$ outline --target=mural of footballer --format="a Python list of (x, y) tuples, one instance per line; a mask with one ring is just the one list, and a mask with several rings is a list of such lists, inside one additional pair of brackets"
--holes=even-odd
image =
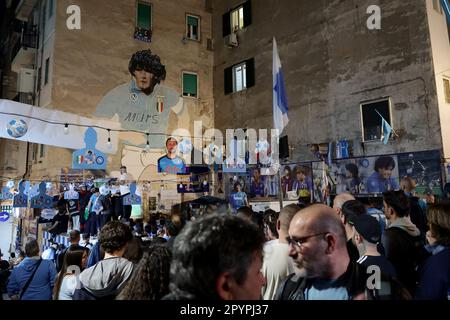
[[(136, 130), (150, 133), (149, 144), (151, 148), (163, 148), (168, 126), (170, 111), (172, 110), (179, 116), (183, 109), (183, 100), (176, 91), (160, 84), (166, 77), (166, 70), (158, 55), (152, 54), (151, 50), (142, 50), (133, 54), (129, 62), (128, 70), (132, 77), (131, 82), (120, 85), (108, 92), (98, 104), (94, 115), (98, 117), (112, 118), (117, 115), (121, 124), (123, 129)], [(145, 148), (145, 140), (141, 140), (139, 146)], [(130, 146), (135, 144), (127, 142)]]

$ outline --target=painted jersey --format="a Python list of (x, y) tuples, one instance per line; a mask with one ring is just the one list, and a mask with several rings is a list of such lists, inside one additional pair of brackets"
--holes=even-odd
[[(180, 95), (175, 91), (167, 87), (157, 84), (154, 88), (152, 94), (148, 95), (144, 94), (136, 85), (134, 78), (130, 83), (121, 85), (113, 89), (105, 95), (98, 105), (94, 114), (94, 116), (111, 118), (117, 114), (123, 129), (149, 132), (151, 135), (149, 142), (151, 148), (162, 148), (165, 144), (167, 130), (170, 111), (180, 100)], [(178, 112), (178, 110), (173, 111)]]

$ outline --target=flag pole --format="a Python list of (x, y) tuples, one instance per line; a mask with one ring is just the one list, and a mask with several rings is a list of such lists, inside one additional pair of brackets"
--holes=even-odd
[[(391, 126), (392, 130), (392, 133), (397, 137), (399, 137), (399, 135), (397, 134), (395, 129)], [(379, 113), (377, 109), (374, 109), (377, 114), (383, 119), (381, 120), (385, 120), (386, 121), (383, 116)]]

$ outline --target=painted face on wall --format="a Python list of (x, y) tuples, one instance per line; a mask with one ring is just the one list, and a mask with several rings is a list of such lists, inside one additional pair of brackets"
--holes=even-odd
[(170, 141), (167, 141), (166, 145), (167, 151), (169, 154), (173, 154), (176, 153), (177, 145), (177, 141), (173, 140), (168, 140)]
[(153, 84), (154, 79), (154, 75), (150, 72), (148, 72), (144, 70), (136, 70), (134, 73), (135, 78), (137, 87), (141, 90), (144, 91), (148, 90)]

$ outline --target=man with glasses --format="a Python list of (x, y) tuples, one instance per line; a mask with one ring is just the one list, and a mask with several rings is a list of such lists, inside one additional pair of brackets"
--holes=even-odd
[(292, 275), (281, 285), (276, 297), (282, 300), (342, 300), (365, 299), (366, 283), (367, 276), (365, 268), (350, 260), (346, 245), (346, 234), (343, 226), (335, 211), (326, 205), (316, 204), (299, 211), (290, 223), (287, 240), (289, 244), (289, 253), (298, 269), (297, 275)]

